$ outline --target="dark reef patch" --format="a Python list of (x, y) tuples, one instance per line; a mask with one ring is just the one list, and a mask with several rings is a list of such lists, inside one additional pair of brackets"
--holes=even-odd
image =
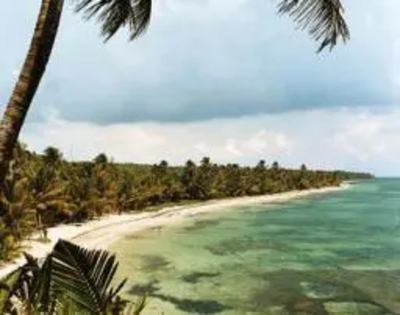
[(171, 264), (169, 261), (162, 256), (156, 255), (141, 255), (140, 258), (142, 261), (141, 266), (142, 270), (146, 271), (147, 272), (152, 272), (164, 270), (170, 268)]
[(278, 241), (270, 241), (268, 238), (262, 237), (245, 236), (243, 237), (234, 238), (227, 240), (223, 241), (211, 246), (206, 247), (206, 249), (215, 255), (220, 256), (240, 254), (248, 251), (257, 250), (272, 250), (285, 252), (290, 250), (290, 247), (283, 243)]
[(151, 282), (141, 285), (140, 284), (132, 286), (128, 291), (127, 293), (131, 295), (140, 296), (152, 296), (158, 292), (159, 290), (159, 285), (158, 287), (159, 282), (157, 281), (151, 281)]
[(215, 273), (207, 272), (195, 272), (183, 276), (182, 279), (184, 281), (188, 283), (192, 283), (193, 284), (197, 283), (201, 280), (205, 278), (212, 278), (216, 277), (220, 275), (220, 273), (216, 272)]
[[(400, 309), (400, 303), (386, 303), (389, 301), (393, 301), (393, 297), (387, 299), (386, 295), (390, 294), (395, 295), (397, 290), (394, 287), (392, 292), (383, 293), (373, 289), (374, 285), (378, 283), (377, 279), (385, 279), (385, 272), (379, 271), (358, 271), (339, 269), (334, 270), (315, 270), (311, 271), (289, 270), (282, 270), (274, 272), (268, 272), (261, 274), (255, 274), (252, 276), (265, 280), (265, 286), (253, 291), (248, 300), (248, 307), (256, 311), (265, 310), (275, 306), (283, 306), (287, 310), (289, 314), (316, 314), (321, 315), (328, 314), (325, 306), (336, 307), (342, 309), (347, 306), (353, 309), (351, 314), (358, 315), (362, 314), (365, 315), (369, 314), (365, 310), (374, 310), (374, 314), (397, 314)], [(359, 313), (354, 313), (354, 309), (359, 309)]]
[(212, 227), (216, 226), (220, 224), (220, 221), (218, 220), (199, 220), (197, 221), (196, 221), (190, 226), (185, 227), (184, 230), (187, 231), (192, 231), (190, 232), (201, 230), (205, 228)]
[(177, 309), (184, 311), (190, 314), (214, 314), (223, 312), (231, 308), (215, 300), (204, 300), (182, 299), (167, 295), (158, 294), (154, 296), (164, 301), (174, 304)]
[(139, 296), (143, 296), (145, 295), (151, 298), (156, 298), (166, 302), (172, 303), (178, 309), (182, 311), (186, 312), (190, 314), (216, 314), (231, 309), (229, 306), (225, 305), (220, 302), (216, 300), (209, 300), (205, 299), (201, 300), (197, 300), (184, 298), (183, 299), (175, 297), (171, 295), (160, 293), (159, 281), (153, 281), (143, 285), (136, 285), (131, 287), (128, 292), (129, 294)]

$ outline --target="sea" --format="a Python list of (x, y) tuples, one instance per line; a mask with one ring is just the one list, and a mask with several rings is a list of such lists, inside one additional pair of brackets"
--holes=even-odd
[(161, 226), (136, 234), (129, 235), (110, 246), (109, 250), (115, 253), (120, 264), (117, 275), (118, 279), (129, 278), (122, 292), (123, 297), (136, 302), (143, 294), (148, 298), (144, 314), (244, 314), (248, 315), (335, 314), (355, 315), (400, 314), (400, 179), (375, 179), (352, 183), (343, 190), (297, 199), (282, 203), (262, 204), (227, 208), (221, 211), (193, 216), (173, 225)]

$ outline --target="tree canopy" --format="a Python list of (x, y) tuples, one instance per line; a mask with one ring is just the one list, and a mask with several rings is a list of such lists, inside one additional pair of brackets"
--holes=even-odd
[(277, 193), (293, 190), (336, 186), (348, 179), (371, 178), (369, 174), (335, 171), (309, 170), (304, 164), (298, 169), (287, 169), (281, 166), (275, 161), (269, 165), (263, 159), (253, 167), (230, 164), (223, 165), (212, 162), (211, 158), (205, 157), (197, 164), (189, 159), (184, 166), (170, 166), (166, 160), (154, 165), (143, 165), (128, 163), (120, 164), (109, 161), (106, 155), (100, 154), (91, 162), (69, 162), (61, 158), (62, 152), (55, 148), (47, 148), (43, 155), (27, 151), (24, 146), (18, 145), (14, 152), (14, 158), (9, 170), (4, 189), (0, 196), (0, 260), (10, 258), (18, 247), (18, 243), (25, 237), (39, 231), (46, 239), (46, 229), (59, 223), (78, 222), (93, 218), (104, 214), (131, 211), (140, 211), (172, 203)]

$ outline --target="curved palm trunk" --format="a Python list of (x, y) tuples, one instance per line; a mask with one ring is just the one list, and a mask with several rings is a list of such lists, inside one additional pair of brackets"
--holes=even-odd
[(31, 44), (21, 72), (5, 111), (0, 127), (0, 185), (2, 185), (8, 169), (8, 165), (12, 157), (13, 149), (18, 137), (31, 103), (44, 73), (54, 44), (61, 16), (63, 5), (63, 0), (42, 0), (40, 11)]

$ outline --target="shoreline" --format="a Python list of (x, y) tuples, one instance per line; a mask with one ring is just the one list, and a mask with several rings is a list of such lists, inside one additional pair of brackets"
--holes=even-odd
[[(178, 222), (187, 218), (206, 213), (223, 210), (227, 208), (237, 207), (255, 204), (285, 202), (294, 199), (320, 194), (339, 191), (349, 187), (349, 183), (345, 182), (339, 186), (319, 188), (297, 191), (292, 191), (281, 193), (257, 196), (249, 196), (226, 199), (211, 200), (197, 203), (190, 205), (179, 205), (166, 207), (154, 212), (135, 212), (120, 214), (122, 215), (115, 214), (103, 216), (83, 223), (63, 224), (48, 229), (48, 234), (49, 242), (43, 242), (34, 237), (22, 242), (21, 249), (36, 258), (40, 259), (45, 257), (52, 249), (55, 244), (60, 238), (71, 241), (81, 246), (91, 249), (107, 249), (111, 244), (128, 235), (140, 232), (145, 230)], [(0, 266), (0, 279), (2, 279), (26, 262), (22, 255), (12, 261)]]

